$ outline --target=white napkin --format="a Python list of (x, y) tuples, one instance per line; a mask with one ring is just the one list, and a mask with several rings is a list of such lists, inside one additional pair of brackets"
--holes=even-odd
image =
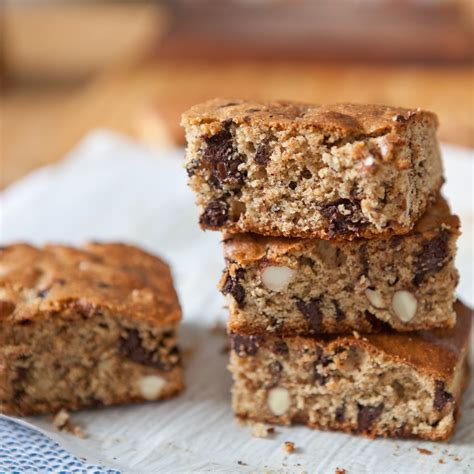
[[(36, 171), (6, 189), (1, 195), (0, 243), (22, 240), (37, 243), (56, 241), (78, 244), (87, 239), (128, 241), (139, 245), (162, 256), (171, 264), (184, 314), (181, 336), (182, 346), (190, 351), (186, 361), (186, 392), (175, 400), (81, 412), (73, 415), (73, 420), (83, 426), (88, 436), (85, 440), (54, 431), (46, 417), (31, 417), (26, 420), (60, 442), (65, 448), (89, 461), (115, 467), (127, 472), (261, 472), (266, 468), (274, 472), (334, 472), (335, 467), (345, 467), (349, 473), (387, 472), (469, 472), (473, 465), (474, 411), (472, 386), (464, 398), (463, 417), (450, 444), (413, 441), (373, 440), (337, 433), (313, 431), (304, 427), (276, 428), (277, 434), (272, 439), (258, 439), (251, 437), (249, 428), (236, 425), (230, 407), (230, 377), (226, 371), (227, 355), (221, 352), (225, 339), (209, 329), (218, 320), (225, 321), (224, 301), (215, 287), (224, 266), (219, 233), (203, 232), (197, 226), (198, 215), (193, 196), (186, 186), (186, 173), (181, 167), (183, 151), (179, 149), (150, 150), (113, 133), (98, 131), (90, 135), (60, 163)], [(473, 289), (474, 158), (473, 151), (445, 145), (444, 152), (447, 181), (444, 191), (454, 210), (461, 216), (464, 234), (460, 240), (457, 264), (461, 273), (459, 293), (466, 303), (474, 304)], [(295, 454), (285, 454), (280, 445), (287, 440), (293, 441), (299, 449)], [(420, 454), (419, 447), (431, 450), (432, 455)]]

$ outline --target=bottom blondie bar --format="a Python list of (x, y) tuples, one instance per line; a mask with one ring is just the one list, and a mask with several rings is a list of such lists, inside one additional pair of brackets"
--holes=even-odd
[(314, 428), (338, 430), (372, 436), (413, 437), (435, 440), (445, 440), (452, 434), (463, 388), (467, 378), (467, 356), (472, 315), (472, 311), (457, 301), (455, 308), (458, 317), (456, 326), (451, 329), (399, 333), (344, 336), (308, 337), (245, 336), (234, 333), (230, 335), (232, 347), (230, 369), (234, 377), (233, 396), (233, 408), (239, 418), (262, 422), (284, 424), (301, 423)]

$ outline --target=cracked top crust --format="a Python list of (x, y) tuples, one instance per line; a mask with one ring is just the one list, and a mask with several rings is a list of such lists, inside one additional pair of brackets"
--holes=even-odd
[(49, 245), (39, 248), (26, 244), (16, 244), (0, 248), (0, 324), (18, 324), (64, 312), (80, 313), (87, 317), (103, 310), (134, 320), (144, 321), (158, 327), (174, 324), (181, 318), (181, 310), (173, 284), (169, 267), (161, 260), (133, 246), (117, 243), (87, 243), (79, 249), (61, 245)]
[[(224, 232), (223, 237), (225, 257), (231, 261), (234, 261), (245, 265), (263, 258), (263, 257), (274, 258), (294, 250), (302, 250), (313, 245), (314, 239), (271, 237), (248, 233), (244, 234), (233, 234), (228, 232)], [(458, 216), (451, 214), (449, 206), (445, 199), (440, 195), (437, 200), (427, 211), (417, 223), (410, 233), (400, 237), (394, 237), (405, 239), (410, 237), (410, 235), (420, 234), (428, 239), (441, 230), (446, 230), (453, 234), (458, 235), (459, 233), (460, 222)], [(351, 245), (350, 241), (346, 245)], [(390, 236), (381, 238), (390, 238)]]
[(334, 139), (352, 138), (361, 136), (376, 136), (383, 133), (405, 129), (414, 121), (427, 120), (432, 123), (432, 127), (437, 127), (438, 123), (437, 117), (434, 113), (418, 109), (411, 109), (379, 105), (352, 104), (346, 103), (329, 105), (318, 105), (287, 101), (276, 101), (268, 102), (237, 100), (217, 98), (194, 106), (182, 115), (182, 125), (216, 121), (223, 122), (230, 120), (237, 124), (244, 123), (257, 126), (261, 124), (272, 127), (283, 128), (294, 126), (303, 128), (308, 127), (319, 129), (335, 135)]

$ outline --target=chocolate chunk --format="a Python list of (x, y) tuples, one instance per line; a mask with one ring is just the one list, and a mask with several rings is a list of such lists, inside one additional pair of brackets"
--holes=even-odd
[(359, 276), (364, 276), (368, 277), (369, 271), (368, 251), (367, 244), (362, 244), (359, 250), (359, 254), (360, 262), (362, 269), (361, 275)]
[(278, 341), (274, 343), (273, 350), (274, 353), (280, 355), (286, 355), (290, 352), (286, 343), (282, 341)]
[(324, 355), (324, 351), (321, 346), (316, 346), (316, 356), (315, 365), (321, 365), (325, 367), (334, 361), (332, 358), (326, 355)]
[(335, 413), (335, 417), (336, 421), (341, 423), (345, 421), (345, 405), (344, 405), (337, 407)]
[(435, 273), (441, 270), (449, 260), (449, 250), (448, 245), (449, 239), (449, 235), (448, 231), (444, 230), (433, 238), (424, 242), (421, 252), (419, 253), (415, 262), (415, 275), (413, 281), (414, 286), (419, 286), (424, 280), (429, 273)]
[(336, 317), (335, 318), (336, 322), (340, 322), (344, 320), (346, 317), (346, 315), (344, 311), (340, 308), (339, 303), (335, 300), (333, 299), (332, 301), (334, 305), (335, 309), (335, 313)]
[(296, 307), (303, 315), (308, 321), (309, 326), (311, 331), (317, 332), (321, 332), (322, 328), (322, 322), (323, 316), (320, 308), (321, 298), (314, 298), (306, 302), (300, 299), (296, 303)]
[(192, 159), (186, 166), (186, 170), (188, 177), (190, 177), (194, 176), (199, 167), (199, 160), (195, 159)]
[(13, 381), (13, 392), (14, 390), (13, 397), (17, 403), (25, 394), (24, 388), (28, 375), (29, 369), (26, 367), (20, 367), (15, 367), (15, 371)]
[(297, 186), (297, 183), (294, 181), (290, 181), (288, 185), (289, 188), (293, 190), (295, 190)]
[(150, 351), (143, 347), (139, 332), (135, 329), (127, 330), (127, 336), (119, 338), (119, 345), (118, 350), (121, 355), (139, 364), (159, 369), (165, 371), (170, 370), (179, 363), (180, 359), (176, 346), (173, 346), (169, 351), (170, 361), (163, 361), (161, 355), (158, 351)]
[(384, 407), (382, 402), (379, 406), (365, 406), (358, 404), (357, 426), (359, 432), (365, 432), (369, 431), (374, 423), (380, 416), (382, 412)]
[(306, 168), (302, 171), (302, 177), (306, 179), (310, 179), (312, 177), (312, 173)]
[(235, 272), (235, 276), (227, 275), (227, 278), (221, 290), (223, 294), (231, 294), (234, 298), (239, 306), (240, 307), (242, 306), (245, 300), (245, 291), (243, 287), (239, 282), (240, 279), (243, 278), (244, 273), (244, 269), (239, 269)]
[(220, 200), (214, 200), (208, 203), (204, 211), (201, 215), (199, 219), (199, 223), (205, 227), (214, 228), (218, 228), (224, 225), (227, 221), (229, 217), (229, 211), (227, 202), (222, 199)]
[(258, 351), (260, 340), (261, 342), (261, 337), (257, 336), (248, 336), (231, 333), (230, 336), (230, 341), (231, 349), (234, 350), (239, 357), (251, 356), (255, 355)]
[(401, 124), (404, 124), (409, 121), (412, 117), (416, 115), (416, 112), (414, 111), (408, 111), (406, 115), (398, 114), (393, 117), (393, 120)]
[(377, 332), (383, 331), (388, 332), (390, 332), (392, 328), (391, 327), (388, 323), (377, 318), (374, 314), (367, 310), (365, 310), (364, 315), (366, 319), (372, 330), (372, 331)]
[(94, 396), (91, 396), (88, 401), (88, 405), (92, 408), (100, 407), (104, 405), (104, 402)]
[(404, 423), (398, 427), (394, 430), (393, 435), (397, 438), (405, 438), (410, 436), (405, 423)]
[(283, 369), (283, 365), (278, 361), (273, 361), (269, 366), (269, 371), (272, 377), (271, 378), (270, 386), (267, 388), (271, 388), (275, 386), (279, 383)]
[(391, 248), (396, 249), (399, 247), (403, 239), (402, 236), (396, 235), (390, 239), (389, 244)]
[(323, 386), (327, 383), (327, 381), (329, 378), (329, 376), (327, 375), (320, 374), (316, 368), (315, 369), (313, 373), (313, 380)]
[(44, 298), (46, 297), (50, 290), (50, 288), (46, 288), (37, 292), (37, 297), (40, 298)]
[(360, 229), (365, 223), (361, 212), (359, 203), (346, 199), (340, 199), (332, 203), (320, 207), (320, 212), (329, 221), (328, 233), (330, 238), (340, 235), (354, 232), (357, 236)]
[(211, 171), (211, 183), (220, 188), (224, 184), (234, 185), (235, 186), (240, 185), (244, 182), (246, 175), (246, 171), (238, 169), (245, 161), (245, 157), (237, 152), (231, 131), (232, 120), (223, 122), (221, 131), (214, 135), (205, 139), (206, 145), (202, 158), (203, 164)]
[(0, 300), (0, 318), (2, 317), (6, 317), (13, 313), (16, 307), (16, 306), (13, 302), (5, 300)]
[(266, 166), (268, 163), (270, 159), (270, 153), (268, 147), (268, 143), (269, 142), (265, 141), (258, 146), (254, 159), (256, 163), (262, 166)]
[(436, 410), (441, 411), (447, 403), (455, 401), (451, 393), (445, 391), (445, 383), (439, 380), (435, 381), (435, 382), (435, 386), (434, 401), (433, 405)]
[(291, 417), (291, 424), (299, 425), (299, 424), (303, 425), (307, 425), (309, 421), (309, 418), (307, 414), (303, 413), (297, 413), (297, 414)]
[(276, 330), (280, 329), (283, 325), (283, 321), (279, 319), (272, 315), (270, 315), (269, 318), (269, 323), (270, 327)]
[(313, 380), (321, 385), (325, 385), (330, 376), (319, 373), (322, 368), (328, 366), (333, 360), (332, 358), (324, 354), (324, 350), (320, 346), (316, 346), (316, 358), (314, 363), (313, 372)]

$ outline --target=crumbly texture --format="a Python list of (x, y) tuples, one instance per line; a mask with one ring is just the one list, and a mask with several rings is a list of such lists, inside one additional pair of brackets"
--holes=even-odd
[(224, 234), (224, 247), (227, 265), (219, 285), (221, 291), (227, 295), (230, 310), (229, 329), (242, 334), (262, 334), (266, 332), (283, 335), (303, 335), (319, 333), (340, 333), (353, 331), (374, 332), (387, 327), (402, 331), (440, 327), (452, 327), (455, 322), (455, 313), (453, 309), (454, 291), (458, 281), (458, 273), (454, 265), (457, 238), (459, 234), (459, 219), (452, 215), (445, 200), (440, 198), (429, 209), (409, 234), (382, 239), (343, 241), (329, 241), (318, 239), (295, 239), (267, 237), (250, 234)]
[(436, 137), (437, 119), (431, 112), (378, 105), (337, 104), (333, 105), (313, 105), (291, 102), (262, 102), (215, 99), (191, 108), (182, 118), (187, 140), (186, 165), (190, 186), (197, 194), (197, 203), (201, 209), (200, 224), (205, 229), (225, 229), (231, 232), (252, 232), (263, 235), (333, 239), (371, 238), (382, 235), (403, 234), (410, 230), (437, 193), (442, 183), (442, 165)]
[(400, 333), (369, 334), (363, 337), (341, 336), (318, 338), (230, 335), (232, 344), (230, 368), (234, 381), (232, 392), (234, 411), (238, 417), (264, 423), (291, 424), (301, 423), (314, 428), (337, 430), (370, 436), (415, 437), (434, 440), (447, 440), (453, 432), (463, 389), (467, 380), (467, 361), (472, 315), (472, 310), (456, 302), (457, 322), (453, 329)]
[(168, 266), (159, 259), (131, 246), (120, 244), (106, 244), (90, 243), (79, 249), (57, 245), (48, 245), (41, 249), (21, 243), (0, 249), (0, 412), (15, 415), (55, 413), (62, 409), (73, 410), (82, 408), (166, 398), (176, 394), (183, 389), (182, 371), (176, 337), (177, 326), (181, 317), (181, 311)]

